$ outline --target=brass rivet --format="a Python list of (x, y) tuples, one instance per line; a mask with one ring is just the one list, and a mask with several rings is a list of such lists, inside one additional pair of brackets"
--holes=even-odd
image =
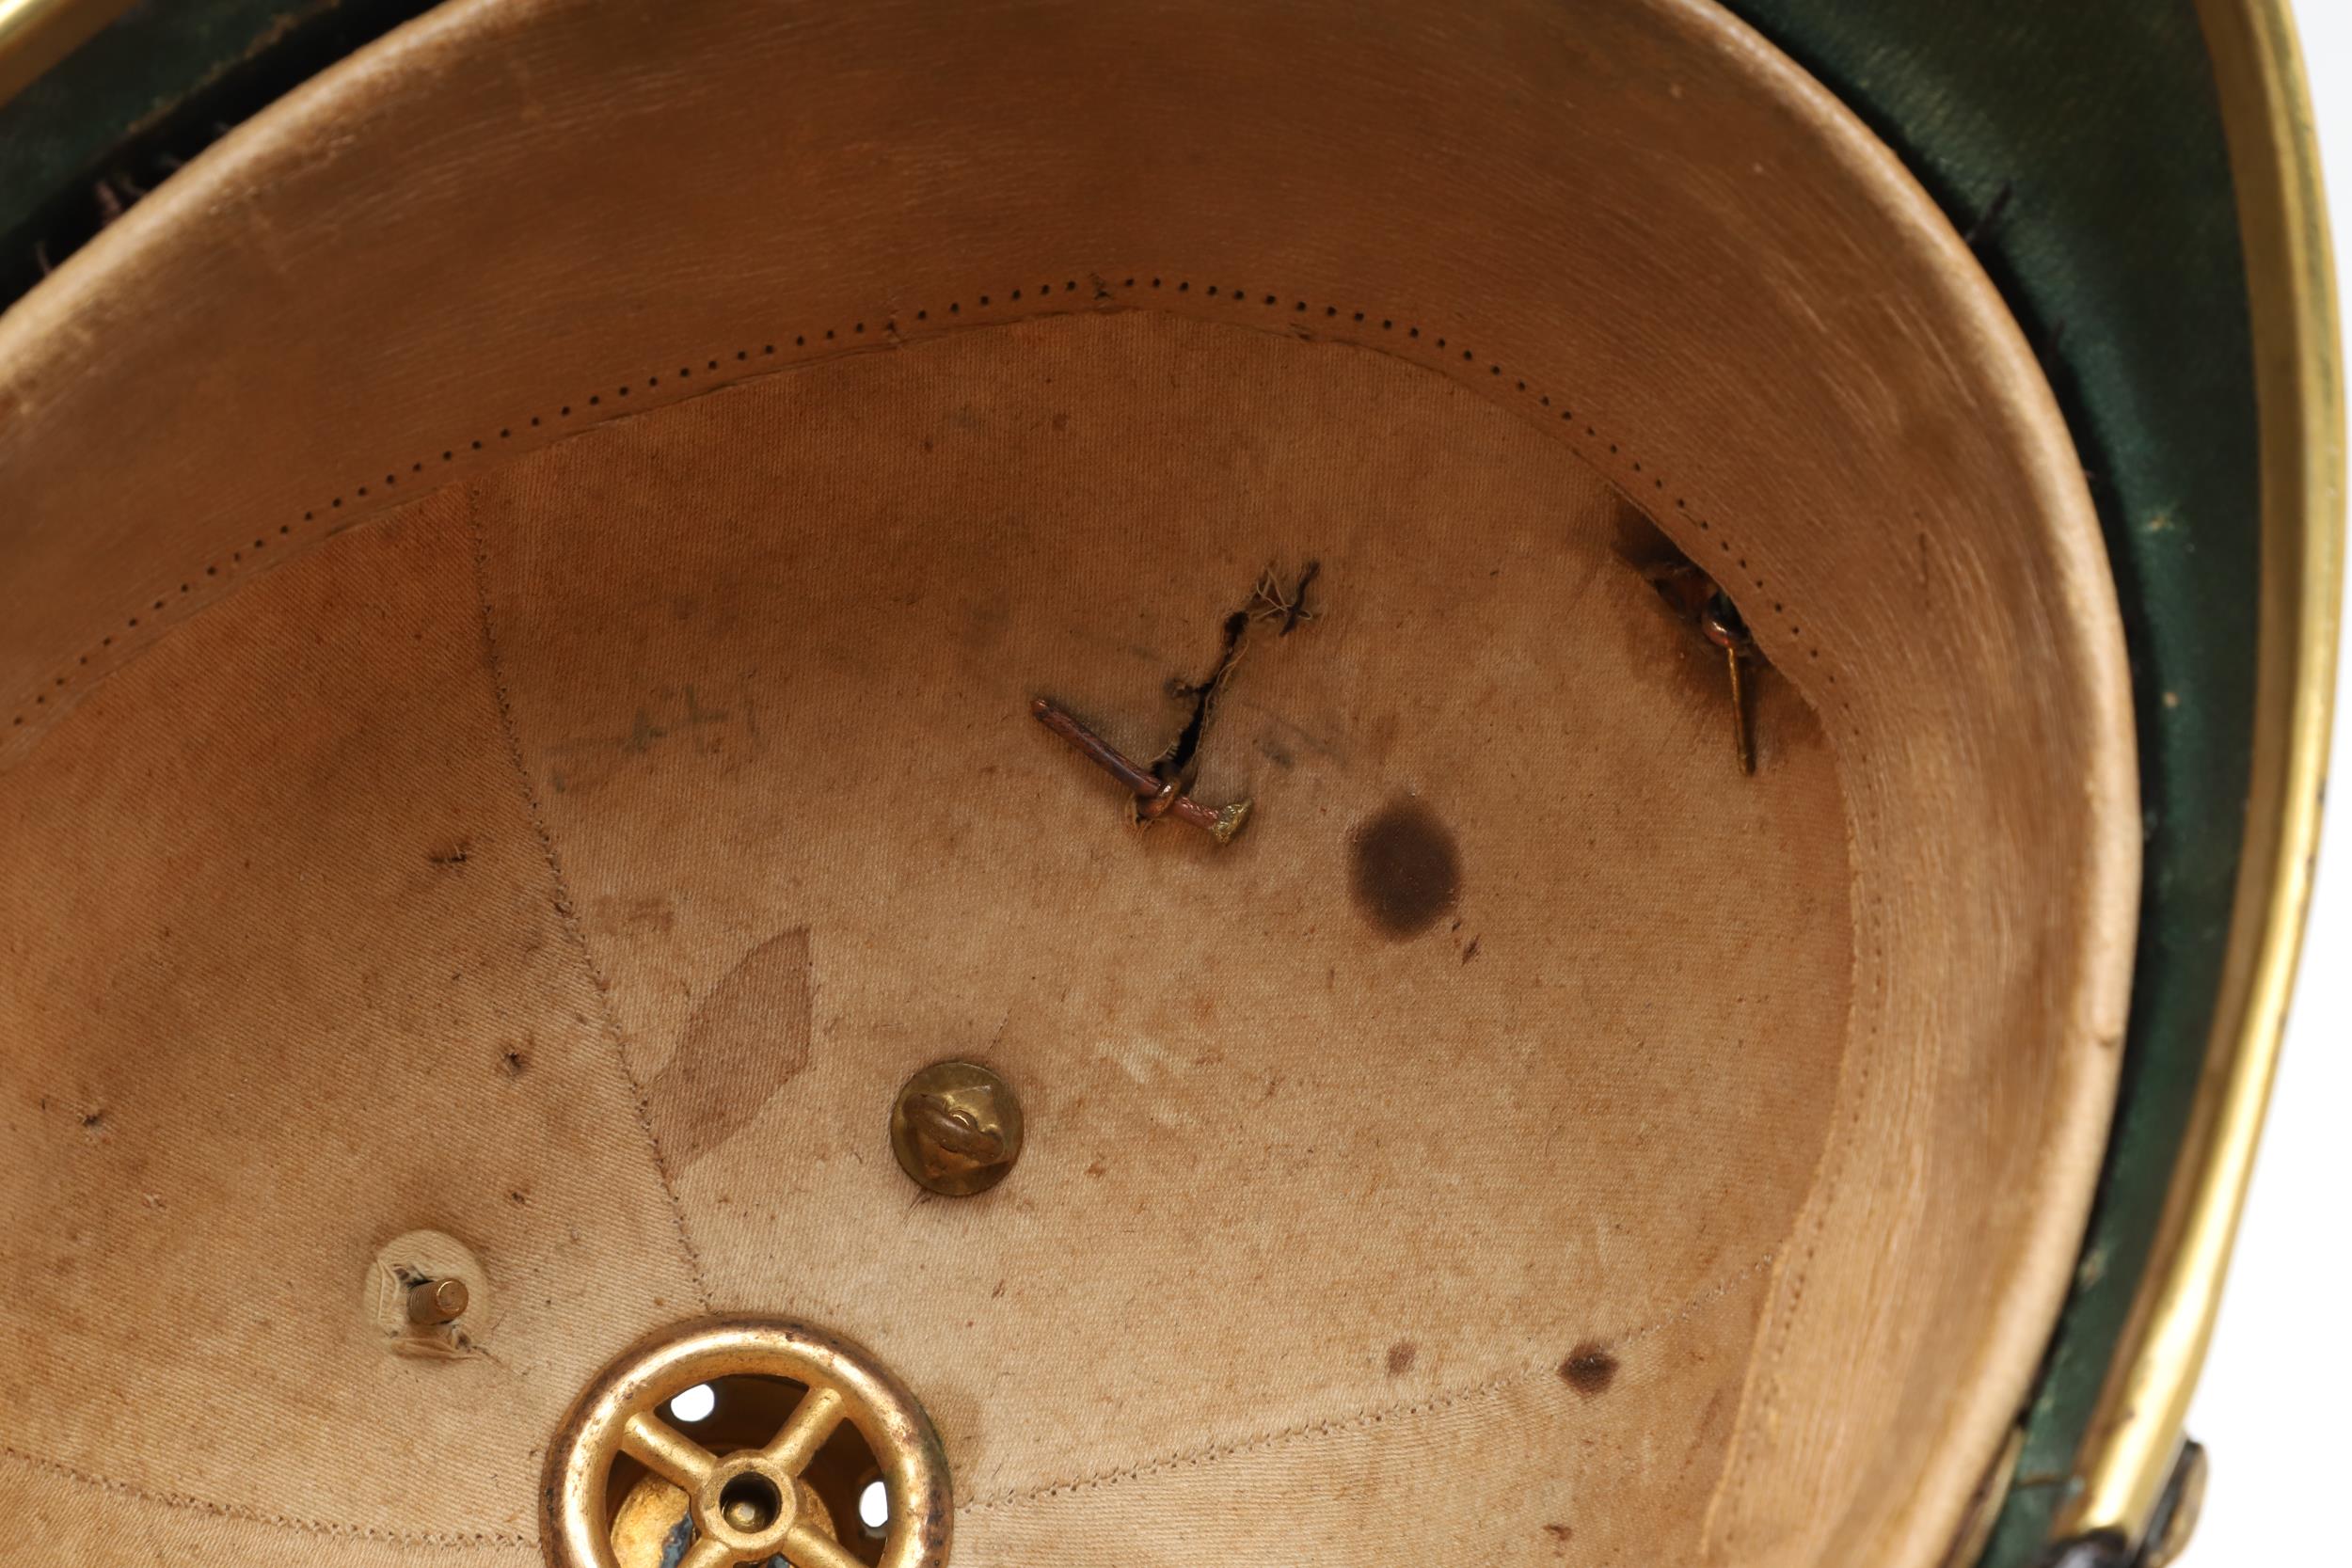
[(968, 1062), (949, 1061), (930, 1066), (911, 1078), (898, 1093), (891, 1117), (891, 1141), (899, 1164), (914, 1180), (930, 1192), (956, 1196), (976, 1195), (996, 1185), (1009, 1173), (1021, 1151), (1024, 1133), (1021, 1106), (1009, 1085), (990, 1069)]
[(406, 1310), (409, 1323), (421, 1326), (437, 1326), (453, 1323), (464, 1314), (469, 1304), (469, 1292), (463, 1280), (455, 1278), (421, 1281), (409, 1289)]

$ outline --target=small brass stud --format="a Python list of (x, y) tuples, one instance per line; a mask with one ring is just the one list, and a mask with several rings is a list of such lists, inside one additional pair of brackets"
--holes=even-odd
[(453, 1323), (465, 1313), (469, 1304), (469, 1292), (463, 1280), (453, 1277), (419, 1282), (408, 1291), (406, 1312), (409, 1322), (420, 1326), (439, 1326)]
[(1006, 1081), (988, 1069), (968, 1062), (947, 1061), (922, 1069), (901, 1088), (893, 1109), (890, 1127), (893, 1149), (901, 1167), (921, 1187), (942, 1196), (963, 1196), (984, 1192), (1003, 1180), (1018, 1159), (1025, 1136), (1020, 1101)]

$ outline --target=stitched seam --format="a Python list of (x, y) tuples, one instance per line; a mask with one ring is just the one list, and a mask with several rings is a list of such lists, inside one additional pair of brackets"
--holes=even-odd
[(624, 1035), (605, 974), (590, 943), (527, 762), (503, 672), (490, 601), (486, 534), (471, 487), (465, 492), (469, 528), (473, 541), (473, 572), (485, 666), (503, 741), (551, 879), (553, 909), (596, 992), (601, 1025), (629, 1096), (701, 1308), (710, 1310), (711, 1298), (703, 1260), (691, 1238), (671, 1164), (655, 1129), (649, 1101), (643, 1084), (628, 1059)]
[(48, 1472), (76, 1483), (162, 1507), (335, 1539), (360, 1540), (402, 1546), (453, 1550), (499, 1549), (533, 1550), (538, 1543), (532, 1537), (510, 1531), (474, 1530), (417, 1531), (272, 1513), (255, 1506), (199, 1497), (181, 1493), (157, 1491), (121, 1479), (99, 1475), (52, 1458), (32, 1453), (0, 1443), (0, 1455), (29, 1468)]
[[(1059, 1497), (1172, 1472), (1209, 1466), (1226, 1459), (1434, 1414), (1454, 1405), (1553, 1373), (1554, 1364), (1548, 1362), (1493, 1376), (1478, 1384), (1406, 1402), (1381, 1406), (1164, 1455), (1116, 1469), (1003, 1492), (960, 1503), (960, 1511), (979, 1512), (1028, 1501)], [(1683, 1322), (1772, 1264), (1775, 1254), (1768, 1251), (1736, 1273), (1691, 1298), (1674, 1312), (1608, 1341), (1613, 1350), (1629, 1346)]]
[[(1787, 1282), (1771, 1307), (1755, 1363), (1759, 1374), (1755, 1391), (1756, 1414), (1743, 1430), (1735, 1425), (1719, 1507), (1711, 1504), (1704, 1528), (1709, 1546), (1728, 1546), (1738, 1532), (1762, 1465), (1760, 1446), (1778, 1427), (1786, 1386), (1785, 1366), (1814, 1261), (1818, 1256), (1831, 1209), (1847, 1173), (1846, 1144), (1833, 1138), (1824, 1148), (1822, 1168), (1815, 1180), (1819, 1199), (1801, 1219)], [(1885, 977), (1875, 944), (1868, 951), (1877, 970), (1868, 1021), (1860, 1041), (1851, 1088), (1840, 1092), (1850, 1104), (1849, 1128), (1858, 1132), (1874, 1068)]]
[[(1089, 273), (1084, 291), (1076, 280), (1043, 284), (1033, 292), (1042, 301), (1059, 293), (1084, 304), (1042, 307), (1024, 305), (1025, 289), (1013, 287), (1005, 297), (1020, 310), (997, 312), (994, 293), (980, 293), (972, 310), (957, 299), (938, 312), (926, 306), (912, 312), (912, 321), (929, 329), (1026, 319), (1059, 309), (1154, 309), (1152, 301), (1180, 297), (1187, 307), (1202, 308), (1205, 300), (1237, 308), (1262, 329), (1287, 330), (1310, 341), (1341, 342), (1468, 379), (1472, 386), (1506, 386), (1533, 414), (1560, 428), (1564, 446), (1630, 495), (1672, 503), (1672, 511), (1719, 545), (1719, 581), (1734, 563), (1758, 599), (1742, 612), (1752, 625), (1762, 620), (1769, 586), (1709, 517), (1692, 510), (1687, 497), (1669, 492), (1668, 481), (1597, 427), (1494, 359), (1483, 358), (1472, 349), (1406, 319), (1325, 302), (1319, 309), (1303, 297), (1215, 284), (1197, 287), (1190, 278), (1126, 277), (1121, 283)], [(562, 868), (524, 763), (492, 642), (485, 563), (476, 562), (485, 642), (491, 644), (491, 677), (497, 692), (502, 727), (556, 885), (559, 911), (596, 986), (617, 1056), (621, 1052), (621, 1035), (602, 973), (577, 920)], [(866, 321), (793, 335), (792, 348), (816, 351), (791, 362), (796, 369), (875, 347), (898, 346), (903, 341), (898, 315), (892, 314), (871, 335)], [(553, 414), (531, 413), (519, 421), (524, 429), (548, 429), (590, 409), (598, 411), (575, 430), (604, 424), (628, 411), (622, 407), (636, 390), (658, 391), (664, 376), (659, 372), (559, 404)], [(623, 1055), (621, 1068), (629, 1084), (697, 1289), (708, 1306), (701, 1260), (688, 1235), (682, 1209), (642, 1089)], [(397, 463), (384, 474), (380, 496), (372, 478), (301, 512), (301, 525), (349, 526), (356, 502), (388, 502), (403, 476)], [(1786, 1299), (1766, 1330), (1771, 1345), (1766, 1360), (1774, 1363), (1784, 1352), (1820, 1238), (1809, 1233), (1796, 1244)], [(738, 386), (773, 373), (763, 363), (779, 357), (778, 343), (771, 341), (732, 351), (733, 371), (724, 356), (705, 358), (702, 378), (706, 387)], [(515, 423), (453, 444), (438, 452), (438, 467), (448, 469), (516, 436)], [(50, 707), (51, 694), (68, 687), (73, 676), (71, 671), (56, 676), (11, 718), (10, 729), (20, 728)], [(1781, 601), (1770, 601), (1771, 611), (1792, 645), (1811, 661), (1820, 660), (1822, 649), (1804, 636)], [(270, 543), (266, 532), (229, 556), (226, 569), (218, 560), (202, 567), (203, 578), (231, 576)], [(166, 594), (127, 618), (124, 630), (139, 627), (142, 616), (165, 611), (173, 600)], [(1780, 1377), (1773, 1371), (1761, 1390), (1763, 1413), (1774, 1411), (1780, 1397)], [(77, 659), (75, 669), (87, 666), (118, 641), (111, 632)], [(405, 465), (410, 483), (437, 466), (421, 456)], [(1730, 1496), (1744, 1496), (1753, 1469), (1742, 1465)], [(697, 373), (691, 362), (676, 369), (674, 382), (691, 382)], [(1344, 336), (1321, 338), (1312, 330), (1317, 322)], [(1824, 670), (1820, 677), (1829, 689), (1838, 686), (1837, 674)], [(192, 594), (194, 577), (178, 587), (183, 596)], [(290, 535), (296, 524), (278, 524), (277, 535)], [(1862, 726), (1848, 713), (1848, 727), (1858, 736)], [(1867, 1084), (1869, 1065), (1866, 1057), (1858, 1088)], [(1007, 1498), (967, 1505), (989, 1507)], [(1824, 691), (1823, 707), (1836, 701)], [(1483, 363), (1486, 376), (1472, 374)]]
[[(1742, 613), (1751, 626), (1760, 621), (1768, 586), (1708, 517), (1690, 510), (1686, 496), (1669, 495), (1668, 481), (1587, 421), (1497, 361), (1408, 320), (1326, 302), (1319, 310), (1304, 297), (1211, 284), (1196, 289), (1192, 280), (1132, 276), (1119, 283), (1091, 273), (1083, 287), (1077, 280), (1009, 291), (1005, 305), (1023, 305), (1019, 311), (999, 310), (994, 293), (981, 293), (970, 311), (957, 299), (939, 311), (918, 307), (911, 319), (925, 328), (979, 325), (983, 310), (991, 321), (1021, 320), (1057, 309), (1151, 309), (1151, 300), (1179, 296), (1195, 308), (1208, 301), (1235, 306), (1261, 325), (1272, 321), (1312, 341), (1343, 341), (1459, 376), (1485, 367), (1488, 373), (1472, 384), (1506, 387), (1533, 412), (1556, 413), (1567, 447), (1630, 494), (1664, 501), (1719, 545), (1718, 581), (1734, 563), (1757, 597)], [(413, 490), (421, 475), (456, 470), (474, 455), (515, 441), (517, 430), (556, 428), (591, 409), (597, 411), (576, 430), (615, 419), (634, 391), (658, 392), (667, 373), (673, 384), (739, 385), (771, 372), (755, 367), (779, 356), (777, 341), (706, 357), (700, 373), (691, 363), (586, 395), (443, 448), (437, 455), (390, 465), (379, 483), (373, 477), (302, 511), (299, 522), (279, 523), (275, 536), (349, 525), (358, 501), (389, 501), (405, 472)], [(113, 667), (102, 663), (119, 636), (111, 631), (18, 706), (8, 728), (13, 732), (62, 709), (65, 690), (77, 680), (101, 680)], [(891, 315), (870, 335), (866, 321), (793, 335), (792, 349), (811, 352), (794, 363), (801, 366), (903, 341), (898, 315)], [(267, 547), (272, 536), (265, 531), (221, 561), (217, 559), (124, 619), (126, 633), (188, 599), (199, 580), (233, 577)], [(1822, 653), (1788, 616), (1784, 602), (1770, 605), (1791, 642), (1812, 661)], [(1025, 305), (1025, 293), (1047, 301), (1058, 293), (1086, 303), (1065, 307)], [(1362, 328), (1360, 336), (1316, 340), (1312, 327), (1318, 321), (1334, 333)], [(95, 658), (103, 665), (88, 677), (76, 674)], [(1824, 685), (1837, 686), (1835, 673), (1822, 673)]]

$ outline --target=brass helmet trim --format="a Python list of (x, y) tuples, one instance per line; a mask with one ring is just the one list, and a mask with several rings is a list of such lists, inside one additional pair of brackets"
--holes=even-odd
[[(551, 1568), (617, 1568), (609, 1532), (614, 1461), (626, 1453), (686, 1492), (696, 1535), (679, 1568), (715, 1568), (787, 1556), (795, 1568), (866, 1568), (862, 1560), (834, 1542), (805, 1510), (800, 1479), (818, 1450), (845, 1420), (872, 1449), (889, 1497), (889, 1521), (880, 1568), (935, 1568), (946, 1561), (952, 1514), (949, 1472), (941, 1444), (920, 1402), (864, 1349), (811, 1326), (783, 1320), (735, 1318), (682, 1325), (644, 1339), (608, 1366), (576, 1402), (550, 1449), (543, 1494), (543, 1538)], [(789, 1379), (807, 1389), (780, 1429), (763, 1447), (715, 1454), (660, 1415), (660, 1406), (690, 1388), (733, 1375)]]

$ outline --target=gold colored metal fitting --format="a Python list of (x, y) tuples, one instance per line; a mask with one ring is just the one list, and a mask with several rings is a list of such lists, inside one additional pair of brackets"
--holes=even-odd
[(0, 0), (0, 103), (5, 103), (130, 8), (130, 0)]
[(989, 1069), (969, 1062), (946, 1061), (927, 1068), (911, 1078), (898, 1094), (891, 1116), (891, 1139), (896, 1158), (911, 1179), (930, 1192), (952, 1196), (971, 1196), (990, 1189), (1004, 1180), (1019, 1158), (1024, 1139), (1024, 1121), (1019, 1101), (1009, 1084)]
[[(616, 1568), (663, 1568), (684, 1525), (690, 1541), (693, 1530), (689, 1521), (692, 1501), (685, 1491), (659, 1474), (646, 1473), (631, 1490), (612, 1524), (611, 1538)], [(796, 1482), (795, 1513), (803, 1524), (837, 1544), (840, 1533), (819, 1493), (803, 1478)], [(731, 1504), (731, 1522), (744, 1528), (755, 1528), (758, 1515), (750, 1498)]]
[(2262, 457), (2262, 590), (2251, 773), (2229, 949), (2201, 1084), (2148, 1265), (2076, 1461), (2070, 1500), (2056, 1521), (2059, 1540), (2109, 1532), (2132, 1544), (2147, 1537), (2183, 1444), (2187, 1407), (2210, 1341), (2275, 1073), (2311, 893), (2327, 767), (2345, 551), (2346, 436), (2334, 279), (2310, 105), (2291, 16), (2283, 0), (2196, 0), (2215, 74), (2239, 206), (2254, 341)]
[[(575, 1406), (549, 1451), (543, 1525), (552, 1568), (618, 1568), (608, 1495), (614, 1461), (626, 1453), (683, 1495), (695, 1533), (677, 1568), (720, 1568), (784, 1557), (796, 1568), (865, 1568), (864, 1561), (836, 1542), (833, 1526), (801, 1477), (844, 1422), (851, 1424), (874, 1454), (890, 1498), (890, 1524), (878, 1568), (943, 1568), (953, 1517), (949, 1473), (936, 1433), (914, 1395), (863, 1349), (807, 1325), (777, 1320), (735, 1319), (695, 1324), (643, 1342), (602, 1373)], [(739, 1376), (775, 1378), (800, 1385), (806, 1390), (774, 1436), (759, 1447), (715, 1455), (659, 1414), (667, 1402), (694, 1386)], [(660, 1501), (641, 1485), (628, 1501)]]
[(1728, 673), (1729, 697), (1734, 720), (1735, 757), (1742, 774), (1753, 775), (1756, 768), (1742, 665), (1753, 654), (1753, 642), (1727, 596), (1719, 591), (1713, 595), (1700, 618), (1701, 627), (1708, 639), (1724, 652)]
[(1645, 567), (1644, 575), (1674, 612), (1697, 627), (1708, 641), (1723, 651), (1726, 662), (1736, 762), (1744, 776), (1756, 772), (1756, 753), (1750, 710), (1749, 676), (1753, 666), (1762, 661), (1752, 635), (1732, 599), (1712, 578), (1687, 560), (1679, 559)]
[(411, 1287), (407, 1294), (406, 1314), (410, 1323), (425, 1327), (444, 1325), (457, 1321), (470, 1306), (470, 1293), (464, 1281), (455, 1277), (421, 1281)]

